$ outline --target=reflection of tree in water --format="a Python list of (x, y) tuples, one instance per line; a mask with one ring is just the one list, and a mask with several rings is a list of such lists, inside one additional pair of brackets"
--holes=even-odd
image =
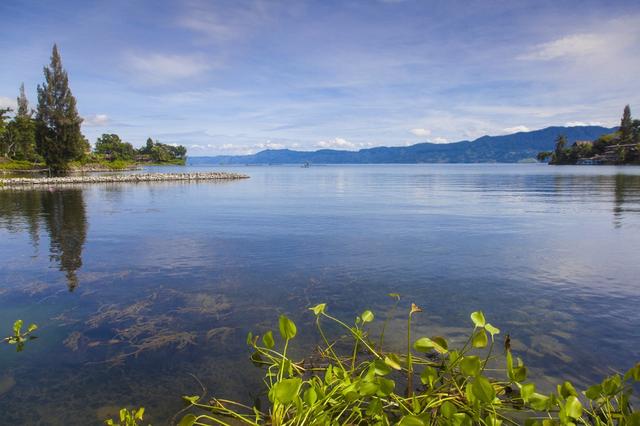
[[(622, 220), (625, 212), (639, 211), (637, 207), (640, 195), (640, 176), (636, 176), (619, 174), (615, 176), (614, 203), (613, 211), (614, 219), (614, 226), (619, 229), (622, 225)], [(624, 207), (625, 202), (627, 204), (635, 205), (635, 208)]]
[(78, 284), (76, 272), (82, 265), (82, 250), (86, 238), (87, 228), (86, 212), (82, 192), (79, 188), (60, 191), (0, 191), (0, 226), (4, 227), (11, 232), (21, 232), (21, 222), (26, 224), (32, 240), (36, 246), (39, 240), (40, 225), (42, 222), (49, 235), (51, 260), (58, 263), (60, 270), (65, 272), (69, 288), (72, 292)]
[(58, 262), (61, 270), (66, 273), (69, 288), (72, 292), (78, 284), (76, 272), (82, 265), (82, 250), (86, 238), (87, 226), (85, 208), (81, 189), (60, 191), (43, 192), (42, 203), (46, 226), (49, 232), (51, 244), (51, 258)]

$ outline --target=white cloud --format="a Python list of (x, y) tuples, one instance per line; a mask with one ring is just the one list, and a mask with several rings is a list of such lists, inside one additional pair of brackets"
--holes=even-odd
[(447, 138), (441, 137), (436, 137), (429, 141), (432, 143), (439, 144), (444, 144), (449, 143), (449, 140)]
[(325, 141), (320, 141), (315, 144), (317, 148), (328, 149), (356, 149), (357, 145), (342, 138), (337, 137), (331, 140)]
[(550, 60), (563, 57), (591, 55), (601, 53), (609, 48), (607, 38), (601, 34), (589, 33), (570, 35), (547, 43), (539, 44), (529, 52), (519, 56), (518, 59), (525, 60)]
[(212, 68), (212, 65), (199, 55), (176, 55), (155, 53), (146, 55), (136, 54), (129, 54), (126, 59), (127, 64), (131, 71), (136, 73), (136, 78), (141, 81), (155, 84), (192, 77), (196, 76)]
[(0, 108), (10, 108), (14, 110), (16, 109), (16, 100), (11, 98), (5, 97), (0, 96)]
[(503, 130), (504, 133), (509, 134), (521, 132), (529, 132), (530, 130), (529, 128), (523, 125), (519, 125), (517, 126), (505, 128)]
[(590, 122), (574, 121), (570, 121), (565, 123), (565, 126), (569, 127), (590, 126), (605, 126), (605, 124), (601, 122), (597, 121)]
[(110, 120), (107, 114), (96, 114), (96, 115), (85, 117), (84, 118), (83, 124), (89, 126), (93, 126), (97, 127), (104, 126), (108, 124)]
[(272, 141), (268, 141), (265, 143), (260, 143), (256, 144), (252, 147), (263, 150), (264, 149), (284, 149), (286, 146), (284, 144), (271, 142)]
[(428, 129), (420, 128), (415, 128), (410, 130), (410, 132), (414, 135), (420, 137), (425, 137), (430, 135), (431, 133), (432, 132)]

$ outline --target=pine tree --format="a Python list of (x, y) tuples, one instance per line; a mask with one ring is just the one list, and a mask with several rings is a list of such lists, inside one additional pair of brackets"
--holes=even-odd
[(50, 65), (44, 68), (45, 81), (42, 86), (38, 86), (38, 105), (36, 119), (36, 147), (53, 173), (65, 172), (68, 168), (68, 162), (80, 158), (83, 154), (86, 147), (86, 140), (81, 132), (82, 119), (77, 112), (76, 101), (69, 88), (67, 72), (63, 69), (60, 56), (56, 45), (54, 43)]
[(628, 144), (633, 142), (633, 122), (631, 116), (630, 106), (626, 105), (624, 109), (623, 115), (621, 120), (620, 129), (620, 144)]
[(29, 103), (25, 93), (24, 84), (21, 84), (20, 91), (17, 101), (18, 108), (14, 120), (9, 124), (9, 129), (13, 136), (15, 144), (15, 150), (13, 158), (21, 160), (29, 160), (34, 161), (38, 160), (35, 147), (35, 124), (32, 118), (33, 111), (29, 110)]
[(25, 93), (24, 83), (21, 83), (19, 95), (17, 98), (17, 107), (18, 105), (17, 113), (17, 117), (26, 117), (31, 118), (32, 113), (29, 109), (28, 100)]

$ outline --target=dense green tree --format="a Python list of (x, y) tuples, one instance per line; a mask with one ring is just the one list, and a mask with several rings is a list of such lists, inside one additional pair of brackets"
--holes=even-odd
[(18, 107), (16, 115), (18, 117), (26, 117), (31, 118), (33, 112), (29, 110), (29, 105), (28, 100), (25, 93), (24, 83), (22, 83), (20, 87), (19, 95), (17, 98), (17, 105)]
[(36, 126), (32, 117), (33, 111), (29, 109), (29, 103), (24, 90), (24, 84), (21, 84), (20, 91), (17, 101), (17, 112), (13, 120), (8, 127), (9, 132), (14, 143), (14, 149), (12, 158), (20, 160), (26, 160), (35, 161), (39, 159), (35, 148), (35, 130)]
[(634, 119), (632, 124), (633, 132), (633, 139), (634, 143), (639, 144), (640, 144), (640, 120), (636, 119)]
[(0, 156), (4, 156), (8, 157), (9, 147), (9, 136), (7, 135), (8, 131), (8, 114), (13, 110), (10, 108), (0, 108)]
[(139, 149), (139, 154), (148, 156), (151, 161), (156, 162), (168, 162), (177, 159), (184, 159), (186, 156), (186, 148), (181, 145), (176, 146), (155, 142), (150, 138), (148, 138), (145, 146)]
[(133, 160), (135, 155), (135, 150), (131, 144), (126, 142), (123, 142), (117, 134), (104, 134), (99, 138), (97, 139), (95, 147), (95, 153), (103, 155), (109, 160)]
[(560, 134), (555, 141), (556, 145), (553, 153), (551, 163), (556, 164), (565, 164), (569, 161), (567, 150), (566, 148), (567, 142), (566, 136)]
[(47, 164), (54, 173), (59, 173), (67, 170), (69, 161), (81, 158), (85, 151), (87, 143), (81, 132), (82, 119), (77, 112), (76, 101), (69, 88), (67, 72), (63, 69), (61, 59), (56, 45), (54, 43), (50, 65), (44, 68), (45, 81), (42, 86), (38, 85), (38, 105), (36, 119), (36, 144), (38, 151), (42, 156)]
[(623, 114), (621, 121), (620, 128), (620, 144), (628, 144), (633, 142), (633, 122), (631, 116), (630, 106), (626, 105), (624, 109)]
[(542, 151), (537, 154), (536, 159), (540, 162), (544, 162), (546, 161), (552, 156), (553, 152), (549, 151)]

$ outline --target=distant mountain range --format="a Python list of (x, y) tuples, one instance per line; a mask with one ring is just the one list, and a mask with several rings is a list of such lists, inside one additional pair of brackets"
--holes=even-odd
[(539, 151), (549, 151), (554, 149), (556, 136), (563, 134), (571, 144), (578, 140), (593, 140), (604, 134), (613, 132), (616, 128), (607, 128), (599, 126), (579, 126), (577, 127), (550, 127), (539, 130), (499, 136), (484, 136), (472, 141), (463, 141), (445, 144), (423, 143), (402, 147), (380, 147), (350, 151), (325, 149), (314, 151), (296, 151), (287, 149), (273, 150), (266, 150), (250, 155), (226, 155), (210, 157), (189, 157), (188, 163), (193, 165), (202, 164), (301, 164), (305, 163), (318, 164), (370, 164), (393, 163), (486, 163), (490, 162), (511, 163), (534, 159)]

